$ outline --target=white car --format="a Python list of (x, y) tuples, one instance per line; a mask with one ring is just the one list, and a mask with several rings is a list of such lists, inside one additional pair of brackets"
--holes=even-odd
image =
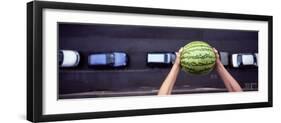
[(61, 50), (60, 49), (58, 58), (59, 60), (59, 66), (62, 67), (74, 67), (78, 66), (80, 60), (80, 56), (78, 52), (73, 50)]
[(253, 66), (257, 67), (258, 65), (258, 53), (253, 54), (247, 53), (239, 53), (237, 54), (232, 54), (231, 59), (231, 63), (234, 68), (247, 67), (253, 67)]

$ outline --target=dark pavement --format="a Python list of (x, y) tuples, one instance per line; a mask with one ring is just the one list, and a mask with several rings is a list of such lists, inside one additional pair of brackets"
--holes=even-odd
[[(59, 23), (59, 49), (64, 49), (75, 50), (79, 52), (81, 56), (81, 60), (79, 66), (75, 68), (59, 68), (59, 93), (62, 94), (78, 93), (83, 92), (92, 92), (92, 97), (100, 97), (99, 92), (112, 93), (146, 91), (157, 90), (160, 86), (171, 68), (150, 68), (146, 66), (146, 56), (147, 52), (173, 52), (191, 41), (202, 40), (207, 42), (218, 50), (233, 53), (251, 53), (258, 52), (258, 32), (252, 31), (226, 30), (202, 29), (185, 28), (163, 27), (139, 26), (117, 25), (89, 24), (75, 24)], [(113, 51), (119, 51), (126, 52), (129, 56), (129, 66), (123, 69), (94, 69), (87, 66), (87, 56), (93, 52), (111, 52)], [(190, 90), (198, 88), (216, 88), (220, 93), (224, 88), (223, 83), (214, 70), (210, 74), (201, 76), (191, 75), (181, 71), (177, 80), (174, 91), (187, 87), (185, 90)], [(253, 84), (257, 85), (258, 78), (258, 68), (248, 69), (239, 69), (227, 68), (231, 73), (240, 83), (243, 88), (248, 84)], [(71, 98), (71, 96), (67, 96), (61, 95), (62, 98)], [(124, 93), (116, 96), (126, 96)], [(250, 88), (250, 90), (256, 90), (256, 88)], [(139, 95), (133, 93), (130, 95)], [(193, 93), (189, 91), (185, 93)], [(201, 91), (196, 90), (196, 93)], [(205, 90), (203, 91), (210, 92)]]

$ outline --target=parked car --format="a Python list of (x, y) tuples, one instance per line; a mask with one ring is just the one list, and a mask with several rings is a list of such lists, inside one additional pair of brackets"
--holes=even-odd
[(88, 64), (89, 66), (104, 67), (124, 67), (128, 65), (128, 57), (126, 53), (122, 52), (114, 52), (110, 53), (94, 53), (89, 55), (88, 58)]
[(59, 62), (59, 66), (62, 67), (74, 67), (78, 66), (80, 60), (80, 56), (78, 52), (73, 50), (59, 50), (59, 57), (58, 55)]
[(239, 53), (237, 54), (232, 54), (232, 58), (231, 56), (232, 61), (231, 62), (233, 67), (236, 68), (251, 67), (257, 67), (257, 58), (258, 54), (256, 53), (257, 54), (245, 53)]
[(147, 53), (147, 65), (151, 67), (160, 67), (171, 66), (174, 62), (176, 58), (176, 54), (171, 52), (149, 52), (151, 53)]

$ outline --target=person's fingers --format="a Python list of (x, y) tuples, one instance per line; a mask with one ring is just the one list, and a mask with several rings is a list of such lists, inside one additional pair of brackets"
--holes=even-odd
[(219, 53), (218, 52), (214, 47), (213, 50), (217, 58), (219, 58)]
[(183, 48), (181, 47), (178, 52), (175, 52), (176, 56), (179, 57), (180, 57), (180, 53), (181, 53)]
[(218, 51), (214, 48), (213, 49), (213, 50), (217, 55)]
[(179, 53), (181, 53), (183, 49), (182, 47), (181, 47), (178, 52)]

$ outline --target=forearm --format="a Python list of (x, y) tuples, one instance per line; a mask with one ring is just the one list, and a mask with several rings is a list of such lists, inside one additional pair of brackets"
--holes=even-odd
[(230, 73), (226, 70), (221, 62), (217, 62), (216, 67), (218, 73), (220, 77), (223, 81), (225, 85), (228, 90), (228, 91), (233, 92), (238, 92), (242, 91), (242, 89), (236, 80), (232, 77)]
[(171, 94), (173, 88), (177, 78), (177, 76), (180, 70), (180, 66), (176, 64), (174, 64), (168, 75), (165, 79), (159, 90), (158, 95), (166, 95)]

